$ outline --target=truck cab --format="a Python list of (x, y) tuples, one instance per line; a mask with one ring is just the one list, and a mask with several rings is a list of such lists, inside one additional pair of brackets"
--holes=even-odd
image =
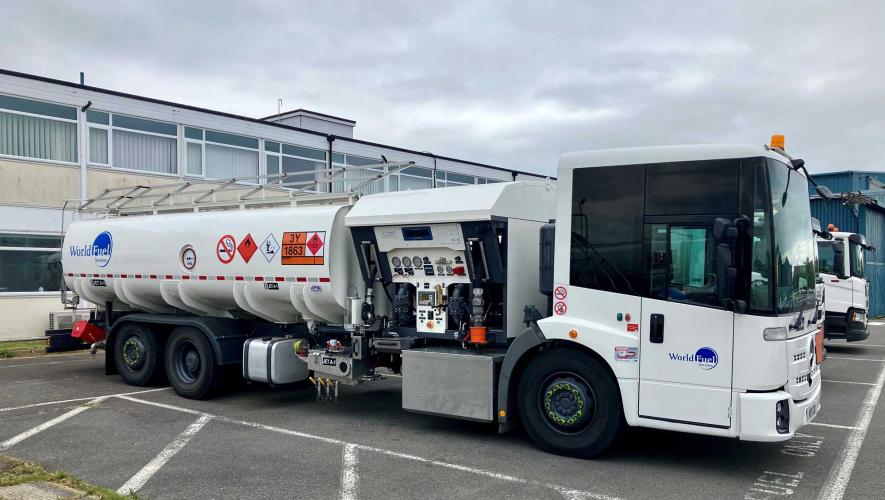
[(868, 328), (869, 286), (865, 272), (865, 251), (873, 249), (867, 243), (864, 235), (839, 231), (831, 224), (829, 228), (830, 240), (818, 235), (817, 244), (820, 261), (820, 274), (825, 287), (825, 307), (826, 311), (825, 326), (825, 338), (830, 339), (844, 339), (848, 342), (866, 340), (869, 335)]
[[(815, 417), (820, 405), (820, 379), (815, 338), (820, 329), (816, 289), (816, 253), (803, 162), (791, 158), (779, 147), (722, 146), (682, 146), (603, 151), (564, 155), (559, 168), (553, 314), (537, 323), (546, 338), (581, 343), (604, 358), (614, 373), (623, 403), (624, 419), (630, 425), (765, 441), (786, 440)], [(554, 387), (571, 384), (576, 395), (588, 392), (584, 382), (564, 375), (552, 378)]]

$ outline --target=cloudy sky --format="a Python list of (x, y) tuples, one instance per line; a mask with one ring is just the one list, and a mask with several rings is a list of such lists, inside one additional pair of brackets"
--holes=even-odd
[(4, 1), (0, 23), (0, 67), (74, 81), (85, 70), (87, 84), (256, 117), (276, 113), (277, 98), (284, 98), (284, 108), (305, 108), (357, 120), (356, 137), (510, 168), (553, 174), (559, 154), (573, 150), (679, 143), (765, 143), (772, 132), (786, 134), (788, 150), (804, 158), (812, 171), (885, 168), (880, 158), (885, 144), (885, 2), (786, 1), (612, 2), (492, 2), (283, 1), (279, 2), (85, 1), (54, 2)]

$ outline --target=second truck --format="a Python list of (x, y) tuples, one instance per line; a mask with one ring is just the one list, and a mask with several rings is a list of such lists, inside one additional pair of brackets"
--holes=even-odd
[(820, 328), (815, 291), (816, 254), (803, 164), (776, 146), (673, 146), (570, 153), (560, 159), (557, 182), (517, 182), (379, 194), (337, 201), (329, 194), (254, 199), (246, 195), (228, 204), (173, 204), (170, 196), (158, 195), (142, 205), (128, 195), (105, 205), (106, 217), (74, 222), (65, 235), (63, 262), (66, 288), (100, 308), (88, 324), (78, 324), (79, 335), (96, 340), (106, 336), (106, 370), (137, 386), (166, 378), (178, 394), (191, 398), (207, 398), (234, 372), (249, 380), (279, 384), (311, 379), (319, 397), (334, 397), (340, 384), (370, 383), (391, 372), (401, 373), (403, 410), (494, 423), (504, 432), (519, 422), (539, 447), (557, 453), (589, 458), (607, 449), (626, 425), (761, 441), (783, 441), (814, 419), (820, 407), (821, 384), (815, 345)]

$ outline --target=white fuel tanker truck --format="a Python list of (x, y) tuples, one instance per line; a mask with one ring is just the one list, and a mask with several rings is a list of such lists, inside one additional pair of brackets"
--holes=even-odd
[(205, 398), (224, 383), (223, 373), (233, 371), (251, 381), (279, 384), (311, 379), (322, 398), (337, 393), (338, 384), (369, 383), (392, 371), (402, 374), (402, 406), (405, 410), (499, 424), (503, 432), (519, 421), (542, 449), (585, 458), (605, 451), (625, 424), (758, 441), (786, 441), (820, 409), (820, 380), (814, 339), (820, 330), (815, 297), (815, 248), (803, 164), (775, 146), (679, 146), (596, 151), (564, 155), (559, 163), (558, 182), (516, 182), (379, 194), (334, 203), (327, 194), (290, 196), (282, 207), (254, 208), (270, 201), (240, 197), (230, 210), (218, 204), (184, 206), (190, 213), (164, 213), (182, 209), (163, 194), (139, 210), (130, 191), (104, 205), (107, 217), (73, 222), (64, 238), (64, 282), (77, 296), (100, 307), (90, 322), (77, 327), (106, 338), (106, 370), (137, 386), (165, 377), (183, 397)]

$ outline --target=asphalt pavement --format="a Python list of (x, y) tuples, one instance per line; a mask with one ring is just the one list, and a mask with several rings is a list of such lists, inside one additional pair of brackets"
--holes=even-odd
[(885, 464), (885, 405), (878, 405), (885, 376), (885, 324), (875, 324), (869, 339), (860, 343), (828, 342), (828, 360), (822, 365), (823, 397), (821, 413), (790, 442), (760, 443), (644, 429), (629, 429), (611, 452), (596, 460), (579, 460), (548, 454), (537, 449), (522, 431), (498, 435), (495, 426), (407, 413), (401, 409), (400, 380), (395, 377), (357, 387), (342, 387), (338, 402), (317, 402), (311, 385), (282, 388), (246, 384), (212, 400), (194, 401), (178, 397), (167, 387), (138, 388), (125, 385), (118, 377), (103, 375), (103, 359), (82, 353), (0, 361), (0, 452), (71, 472), (93, 483), (123, 491), (134, 490), (140, 498), (568, 498), (882, 498)]

